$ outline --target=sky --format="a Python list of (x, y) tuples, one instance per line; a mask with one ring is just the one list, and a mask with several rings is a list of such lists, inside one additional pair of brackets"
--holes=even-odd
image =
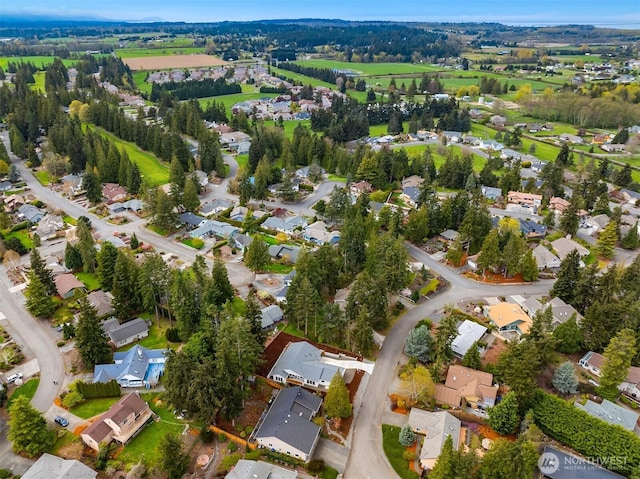
[(640, 28), (640, 0), (618, 0), (613, 8), (609, 8), (607, 3), (594, 0), (539, 0), (531, 1), (509, 0), (458, 0), (451, 2), (440, 0), (403, 0), (394, 2), (386, 0), (171, 0), (23, 0), (15, 3), (4, 0), (0, 3), (0, 22), (3, 14), (31, 14), (82, 17), (99, 17), (104, 19), (133, 21), (151, 19), (169, 21), (204, 22), (299, 18), (322, 18), (354, 20), (424, 21), (445, 22), (496, 22), (515, 25), (591, 24), (597, 26), (620, 28)]

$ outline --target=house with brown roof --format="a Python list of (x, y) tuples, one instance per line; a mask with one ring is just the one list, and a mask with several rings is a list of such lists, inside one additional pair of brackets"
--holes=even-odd
[(599, 377), (601, 374), (601, 369), (603, 365), (604, 361), (604, 356), (598, 353), (592, 351), (588, 351), (578, 362), (578, 363), (582, 368), (586, 369), (591, 373)]
[(540, 206), (542, 199), (542, 195), (539, 195), (531, 193), (514, 191), (508, 191), (508, 203), (510, 203), (535, 207)]
[(489, 373), (475, 370), (459, 365), (453, 365), (449, 367), (446, 380), (444, 384), (436, 384), (435, 388), (434, 397), (435, 401), (440, 404), (446, 404), (450, 406), (458, 408), (465, 407), (481, 407), (485, 408), (494, 406), (496, 399), (498, 390), (498, 386), (493, 384), (493, 375)]
[(153, 415), (153, 413), (146, 402), (139, 397), (137, 391), (129, 394), (116, 403), (96, 421), (83, 431), (81, 436), (85, 444), (98, 452), (101, 443), (108, 444), (114, 440), (124, 445), (137, 434), (146, 424)]
[(517, 338), (524, 334), (527, 334), (532, 324), (532, 320), (518, 304), (504, 302), (500, 302), (494, 305), (484, 307), (484, 314), (490, 321), (494, 325), (498, 328), (497, 335), (507, 340)]
[(114, 183), (105, 183), (102, 188), (102, 195), (106, 198), (108, 203), (114, 203), (126, 200), (127, 193), (126, 189), (119, 185)]
[(570, 202), (562, 198), (553, 196), (550, 200), (549, 203), (549, 209), (553, 211), (558, 211), (556, 212), (562, 213), (567, 209), (569, 208), (570, 204)]
[(363, 180), (355, 183), (351, 183), (350, 187), (350, 191), (354, 196), (358, 196), (363, 193), (370, 193), (372, 190), (372, 185), (365, 180)]
[(86, 292), (86, 288), (84, 284), (77, 279), (73, 274), (69, 273), (65, 274), (61, 274), (54, 277), (54, 280), (58, 294), (58, 295), (64, 299), (68, 299), (74, 296), (77, 291), (81, 291)]
[(567, 256), (574, 250), (578, 250), (577, 251), (581, 258), (590, 254), (589, 250), (573, 240), (567, 237), (563, 237), (551, 242), (551, 245), (555, 251), (558, 257), (562, 260)]

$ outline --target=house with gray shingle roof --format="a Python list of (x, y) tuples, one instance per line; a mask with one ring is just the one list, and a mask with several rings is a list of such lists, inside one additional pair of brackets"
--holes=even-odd
[(178, 217), (179, 222), (184, 225), (188, 228), (195, 228), (200, 226), (207, 220), (203, 217), (195, 214), (191, 212), (184, 212), (186, 213), (181, 213)]
[(98, 473), (77, 460), (67, 460), (45, 452), (21, 477), (24, 479), (40, 479), (44, 478), (51, 479), (95, 479)]
[(285, 469), (276, 465), (261, 461), (246, 460), (240, 459), (230, 472), (225, 477), (225, 479), (297, 479), (298, 475), (296, 471)]
[(263, 416), (262, 422), (259, 422), (253, 435), (253, 439), (262, 447), (274, 451), (286, 454), (306, 462), (310, 460), (320, 437), (320, 427), (311, 421), (318, 412), (322, 403), (322, 399), (299, 386), (283, 388)]
[(134, 342), (135, 341), (147, 337), (149, 333), (148, 324), (144, 319), (140, 318), (125, 322), (121, 324), (117, 318), (111, 318), (103, 322), (101, 326), (104, 332), (109, 338), (112, 343), (118, 348)]
[(276, 323), (280, 322), (283, 318), (284, 314), (282, 310), (279, 306), (275, 305), (271, 305), (261, 310), (261, 319), (262, 329), (265, 330), (272, 329)]
[(125, 352), (117, 352), (113, 354), (114, 364), (95, 365), (93, 383), (105, 383), (115, 379), (121, 387), (134, 387), (155, 386), (163, 372), (166, 359), (166, 350), (151, 350), (138, 345), (136, 345)]
[(408, 422), (412, 430), (417, 433), (425, 436), (422, 448), (420, 452), (420, 461), (423, 468), (429, 470), (433, 469), (442, 448), (448, 436), (452, 436), (453, 448), (458, 451), (460, 441), (461, 421), (451, 414), (445, 411), (430, 412), (416, 408), (412, 408), (410, 412)]
[(212, 220), (207, 220), (198, 227), (189, 233), (191, 238), (201, 238), (209, 236), (214, 236), (221, 239), (228, 239), (233, 237), (240, 232), (240, 229), (236, 227), (223, 222)]
[(300, 247), (288, 245), (270, 245), (269, 248), (269, 253), (272, 258), (278, 260), (286, 259), (290, 263), (294, 264), (296, 263), (301, 250)]
[(618, 405), (606, 399), (600, 404), (589, 400), (583, 405), (576, 401), (574, 406), (586, 412), (592, 416), (600, 419), (610, 424), (618, 425), (630, 431), (635, 430), (639, 415), (638, 413), (624, 407)]
[(298, 384), (316, 389), (326, 390), (336, 373), (343, 375), (345, 370), (338, 366), (323, 361), (324, 351), (305, 341), (289, 343), (283, 351), (269, 373), (268, 378), (283, 384)]
[(233, 207), (234, 205), (231, 201), (221, 198), (217, 198), (212, 201), (201, 206), (200, 211), (201, 214), (208, 217), (209, 216), (221, 213)]
[(18, 208), (18, 217), (22, 219), (31, 223), (37, 223), (44, 217), (46, 213), (34, 206), (29, 204), (24, 204)]
[(532, 252), (538, 266), (539, 270), (555, 268), (559, 268), (561, 263), (560, 259), (543, 246), (539, 244)]

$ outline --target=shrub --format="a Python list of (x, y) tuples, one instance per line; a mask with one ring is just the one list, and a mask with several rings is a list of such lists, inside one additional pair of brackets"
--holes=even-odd
[(228, 438), (227, 437), (224, 433), (219, 433), (218, 436), (218, 440), (220, 443), (224, 443), (226, 442)]
[(308, 464), (307, 468), (307, 472), (311, 474), (319, 474), (323, 472), (325, 467), (325, 464), (323, 459), (312, 459)]
[(403, 459), (407, 461), (411, 461), (414, 460), (415, 456), (415, 455), (412, 451), (406, 450), (403, 453)]
[(411, 294), (411, 300), (415, 303), (419, 301), (420, 297), (420, 293), (418, 290), (414, 290)]
[(531, 161), (524, 161), (523, 163), (522, 161), (521, 167), (524, 168), (530, 168), (532, 164), (531, 165)]
[(200, 238), (193, 238), (191, 242), (192, 246), (196, 249), (200, 249), (204, 247), (204, 241)]
[(62, 401), (63, 407), (70, 409), (83, 402), (85, 399), (79, 392), (75, 391), (71, 391), (65, 395)]
[(213, 431), (211, 431), (207, 425), (205, 425), (201, 428), (199, 436), (202, 442), (204, 443), (208, 443), (212, 442), (214, 438), (214, 434)]
[(28, 223), (27, 221), (23, 221), (14, 225), (11, 227), (10, 231), (13, 232), (25, 229), (28, 227)]
[(229, 444), (228, 449), (229, 451), (233, 453), (233, 452), (237, 451), (238, 447), (236, 443), (232, 441)]
[(170, 342), (178, 342), (180, 341), (179, 332), (177, 328), (170, 327), (165, 331), (165, 335), (166, 339)]

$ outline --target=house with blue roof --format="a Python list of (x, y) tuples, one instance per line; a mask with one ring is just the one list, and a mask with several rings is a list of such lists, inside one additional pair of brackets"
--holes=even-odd
[(226, 223), (214, 220), (207, 220), (198, 227), (189, 233), (191, 238), (201, 238), (214, 236), (220, 239), (229, 239), (240, 233), (240, 229)]
[(138, 345), (136, 345), (126, 352), (117, 352), (113, 354), (114, 364), (110, 364), (96, 365), (94, 369), (94, 376), (93, 383), (105, 383), (115, 379), (122, 388), (132, 387), (152, 387), (158, 384), (160, 378), (164, 371), (167, 350), (151, 350)]

